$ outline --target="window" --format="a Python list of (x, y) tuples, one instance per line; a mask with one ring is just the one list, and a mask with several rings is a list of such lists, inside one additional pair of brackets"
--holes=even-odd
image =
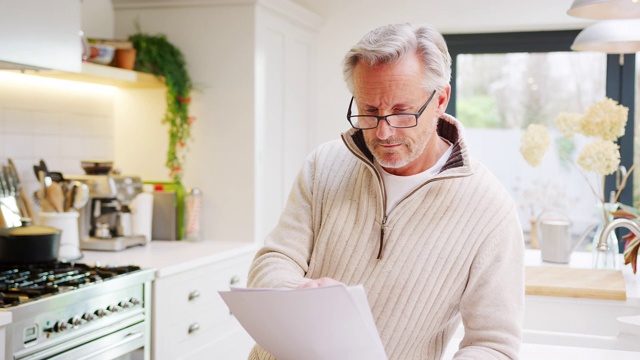
[[(529, 232), (533, 219), (544, 210), (552, 209), (565, 214), (572, 219), (572, 232), (579, 236), (586, 227), (597, 219), (595, 212), (596, 199), (581, 170), (567, 161), (588, 140), (580, 137), (566, 140), (552, 124), (559, 112), (584, 112), (585, 108), (606, 96), (620, 101), (621, 69), (617, 57), (601, 53), (571, 52), (570, 45), (579, 31), (555, 31), (546, 32), (455, 35), (445, 35), (453, 61), (452, 98), (447, 111), (457, 117), (465, 125), (466, 137), (472, 154), (482, 162), (498, 177), (517, 204), (523, 228)], [(546, 124), (551, 134), (551, 145), (540, 168), (533, 168), (526, 163), (519, 151), (521, 135), (530, 123)], [(627, 135), (620, 141), (623, 164), (632, 164), (634, 155), (625, 149), (625, 142), (633, 141), (632, 136)], [(631, 189), (623, 193), (621, 199), (624, 203), (631, 204)], [(614, 176), (608, 176), (606, 194), (614, 188)], [(591, 183), (598, 180), (592, 173)], [(633, 128), (632, 120), (626, 126)]]

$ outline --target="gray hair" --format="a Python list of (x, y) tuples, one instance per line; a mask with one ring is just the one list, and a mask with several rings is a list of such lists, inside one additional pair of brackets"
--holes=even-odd
[(381, 64), (390, 64), (398, 61), (408, 54), (418, 54), (426, 68), (426, 75), (422, 86), (428, 91), (436, 90), (438, 93), (449, 84), (451, 76), (451, 58), (444, 38), (437, 30), (430, 26), (425, 25), (416, 27), (410, 24), (390, 24), (372, 30), (368, 33), (346, 54), (343, 64), (343, 76), (349, 90), (353, 95), (354, 87), (353, 75), (355, 66), (359, 61), (363, 61), (370, 66)]

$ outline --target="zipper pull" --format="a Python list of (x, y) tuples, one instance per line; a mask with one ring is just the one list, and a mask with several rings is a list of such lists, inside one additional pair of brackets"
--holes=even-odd
[(382, 220), (380, 233), (379, 246), (379, 250), (377, 258), (379, 260), (382, 258), (384, 245), (384, 230), (387, 218), (387, 216), (385, 215)]

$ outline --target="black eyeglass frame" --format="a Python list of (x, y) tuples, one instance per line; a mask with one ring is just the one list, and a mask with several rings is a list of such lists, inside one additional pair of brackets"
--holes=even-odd
[[(410, 128), (418, 126), (418, 120), (419, 118), (430, 103), (436, 93), (434, 89), (431, 95), (423, 106), (419, 110), (417, 113), (403, 113), (391, 114), (382, 116), (372, 115), (351, 115), (352, 104), (354, 100), (354, 96), (352, 96), (348, 109), (347, 116), (346, 116), (348, 121), (352, 127), (357, 129), (364, 130), (374, 129), (378, 127), (381, 120), (386, 121), (389, 126), (395, 128)], [(416, 120), (414, 125), (408, 126), (395, 126), (391, 124), (388, 120), (388, 116), (399, 116), (402, 115), (411, 115), (415, 116)], [(363, 128), (364, 127), (357, 127), (351, 122), (351, 118), (356, 118), (359, 117), (363, 117), (376, 118), (377, 121), (375, 126)]]

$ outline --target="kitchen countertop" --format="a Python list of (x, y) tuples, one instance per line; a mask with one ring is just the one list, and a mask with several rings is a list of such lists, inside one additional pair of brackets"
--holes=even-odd
[(105, 251), (93, 251), (83, 250), (83, 258), (77, 261), (92, 264), (97, 262), (103, 265), (113, 264), (118, 266), (135, 265), (144, 268), (156, 268), (156, 279), (172, 275), (236, 255), (257, 252), (258, 244), (223, 241), (202, 241), (198, 242), (184, 241), (152, 241), (144, 246), (138, 246), (115, 252)]
[[(541, 261), (541, 255), (540, 250), (527, 249), (525, 252), (525, 266), (552, 266), (578, 268), (592, 268), (592, 252), (574, 252), (571, 256), (570, 264), (555, 264)], [(627, 302), (636, 304), (640, 307), (640, 273), (634, 275), (630, 265), (624, 265), (624, 261), (622, 255), (619, 255), (619, 259), (620, 269), (623, 275), (626, 287), (627, 297)]]

